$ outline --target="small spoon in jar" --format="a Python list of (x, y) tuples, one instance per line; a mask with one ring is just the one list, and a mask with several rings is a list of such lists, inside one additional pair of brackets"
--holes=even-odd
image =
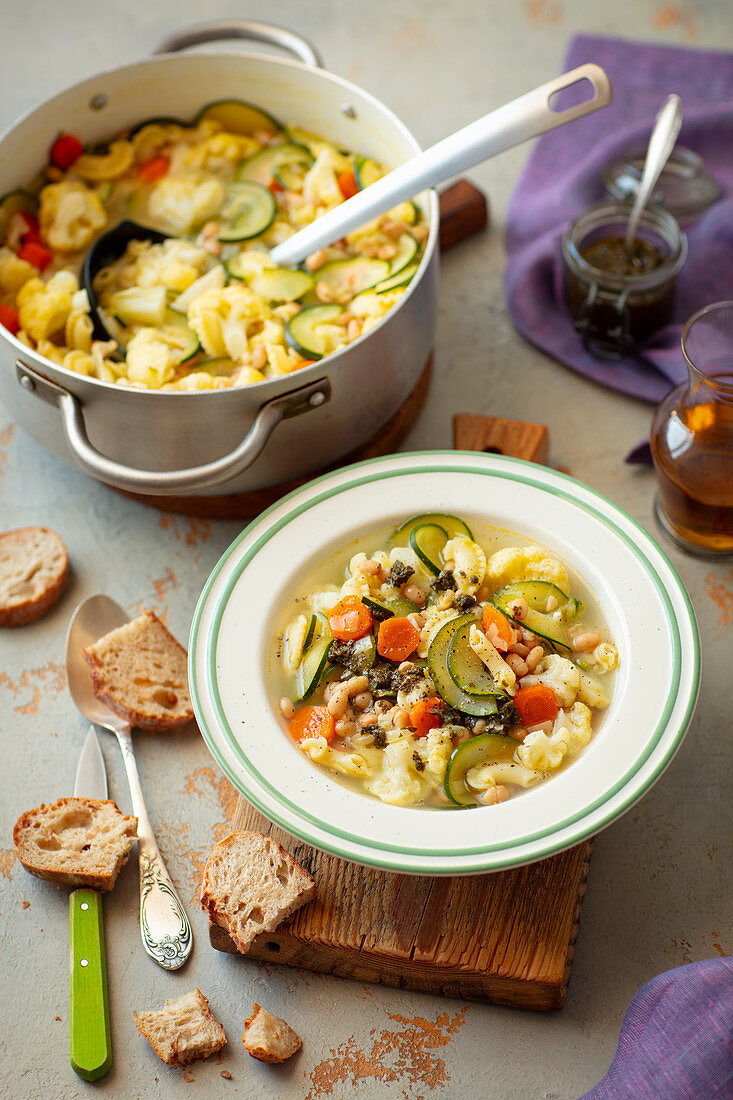
[(682, 109), (680, 96), (671, 93), (665, 100), (656, 117), (650, 138), (642, 173), (625, 235), (625, 247), (628, 254), (632, 256), (635, 237), (641, 215), (644, 210), (673, 149), (682, 124)]

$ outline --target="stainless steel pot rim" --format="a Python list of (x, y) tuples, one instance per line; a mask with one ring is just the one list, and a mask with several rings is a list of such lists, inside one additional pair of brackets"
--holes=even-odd
[[(118, 75), (142, 66), (151, 67), (180, 63), (195, 57), (213, 61), (226, 57), (241, 60), (262, 60), (267, 63), (314, 74), (368, 100), (391, 120), (413, 146), (416, 153), (422, 149), (409, 130), (393, 112), (373, 95), (349, 81), (324, 69), (316, 69), (299, 60), (261, 53), (231, 50), (208, 53), (199, 50), (193, 55), (163, 54), (107, 70), (65, 87), (23, 113), (17, 121), (0, 134), (0, 143), (58, 95), (79, 89), (94, 81)], [(146, 389), (142, 387), (129, 387), (79, 374), (41, 355), (5, 330), (3, 335), (21, 355), (33, 357), (37, 364), (52, 369), (62, 377), (84, 382), (101, 390), (137, 392), (152, 396), (185, 398), (217, 397), (222, 401), (234, 391), (245, 391), (263, 395), (283, 381), (282, 377), (267, 379), (240, 387), (214, 390), (182, 391)], [(439, 212), (437, 192), (431, 189), (428, 193), (429, 217), (429, 234), (419, 267), (399, 302), (366, 333), (345, 347), (292, 374), (294, 385), (299, 386), (307, 383), (325, 369), (340, 366), (344, 354), (368, 338), (402, 310), (420, 281), (436, 247), (439, 231)]]

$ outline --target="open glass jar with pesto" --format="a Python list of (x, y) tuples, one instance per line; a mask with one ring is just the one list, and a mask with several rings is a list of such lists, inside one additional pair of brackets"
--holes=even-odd
[(646, 339), (672, 320), (676, 278), (687, 257), (686, 237), (673, 217), (661, 209), (646, 209), (641, 216), (632, 249), (626, 250), (624, 238), (631, 211), (631, 203), (602, 202), (586, 208), (571, 224), (562, 239), (562, 252), (565, 268), (567, 302), (574, 326), (587, 350), (596, 357), (613, 359), (633, 354)]

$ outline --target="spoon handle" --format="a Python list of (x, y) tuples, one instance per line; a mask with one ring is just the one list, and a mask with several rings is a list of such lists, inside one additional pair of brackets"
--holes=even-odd
[[(504, 150), (607, 105), (612, 97), (610, 83), (604, 71), (595, 64), (587, 63), (514, 100), (456, 132), (409, 160), (273, 249), (270, 257), (273, 263), (286, 266), (300, 262), (312, 252), (326, 246), (394, 206)], [(592, 87), (592, 96), (565, 109), (554, 109), (552, 96), (582, 81), (587, 81)]]
[(141, 937), (146, 951), (159, 965), (168, 970), (176, 970), (182, 966), (192, 950), (193, 940), (191, 925), (168, 872), (158, 847), (147, 811), (134, 756), (130, 726), (115, 729), (128, 779), (134, 813), (138, 819), (138, 852), (140, 876), (140, 919)]
[(680, 97), (673, 93), (666, 98), (656, 117), (649, 143), (640, 181), (625, 234), (625, 245), (627, 252), (631, 251), (640, 217), (649, 199), (674, 146), (682, 124), (682, 110)]

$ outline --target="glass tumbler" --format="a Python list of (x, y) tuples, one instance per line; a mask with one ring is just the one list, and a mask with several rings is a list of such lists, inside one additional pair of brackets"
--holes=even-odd
[(681, 343), (689, 374), (688, 381), (674, 388), (660, 403), (653, 420), (650, 441), (659, 484), (655, 513), (663, 528), (676, 544), (695, 555), (710, 558), (733, 558), (733, 302), (719, 302), (704, 308), (690, 318), (683, 331)]

